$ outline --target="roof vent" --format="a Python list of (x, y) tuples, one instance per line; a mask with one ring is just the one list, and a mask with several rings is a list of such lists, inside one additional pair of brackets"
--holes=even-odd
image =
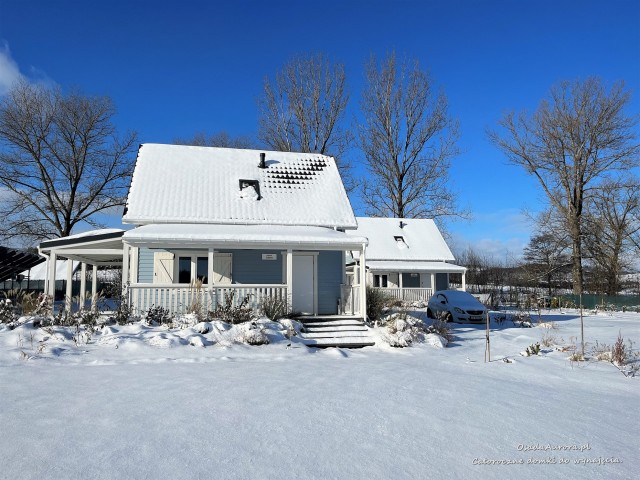
[(399, 225), (400, 229), (404, 229), (403, 228), (406, 224), (401, 220), (400, 219)]
[(261, 152), (260, 155), (260, 162), (258, 166), (258, 167), (262, 169), (266, 169), (267, 167), (266, 161), (265, 160), (266, 154), (263, 152)]

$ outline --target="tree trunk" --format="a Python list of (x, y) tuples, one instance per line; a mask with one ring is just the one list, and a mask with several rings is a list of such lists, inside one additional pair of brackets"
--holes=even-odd
[(573, 222), (571, 230), (573, 242), (572, 261), (572, 279), (573, 291), (575, 295), (579, 295), (583, 293), (583, 279), (582, 256), (582, 243), (581, 234), (580, 221), (577, 217)]

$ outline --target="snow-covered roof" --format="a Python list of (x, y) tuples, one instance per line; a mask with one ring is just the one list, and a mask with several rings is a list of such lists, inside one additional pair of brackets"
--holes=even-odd
[(371, 271), (382, 272), (428, 272), (451, 273), (464, 273), (467, 268), (460, 266), (444, 262), (408, 261), (371, 261), (367, 260), (366, 265)]
[[(140, 225), (157, 223), (222, 224), (261, 224), (323, 226), (349, 229), (356, 228), (357, 224), (334, 159), (327, 156), (317, 154), (155, 144), (143, 144), (140, 148), (132, 180), (123, 222)], [(259, 168), (260, 153), (265, 153), (266, 168)], [(246, 187), (241, 191), (242, 180)], [(251, 184), (257, 181), (257, 189)]]
[(94, 242), (101, 241), (112, 238), (117, 238), (121, 236), (124, 230), (116, 228), (109, 228), (107, 229), (97, 229), (67, 236), (44, 241), (40, 244), (40, 248), (47, 250), (53, 247), (64, 245), (77, 245)]
[[(21, 273), (26, 277), (29, 276), (30, 280), (35, 281), (41, 280), (46, 280), (47, 276), (47, 268), (48, 264), (46, 262), (38, 265)], [(66, 280), (67, 276), (67, 266), (68, 260), (56, 260), (56, 280)], [(80, 262), (73, 261), (72, 266), (74, 273), (80, 268)]]
[(221, 247), (235, 246), (239, 248), (246, 247), (257, 248), (261, 247), (282, 248), (286, 246), (296, 248), (331, 248), (358, 249), (367, 242), (366, 238), (322, 227), (287, 226), (279, 225), (240, 225), (178, 224), (155, 224), (141, 226), (126, 232), (123, 238), (126, 243), (135, 246), (174, 248), (178, 247), (195, 248), (214, 246)]
[(434, 221), (430, 219), (369, 218), (365, 217), (357, 217), (358, 229), (348, 233), (366, 237), (370, 240), (366, 252), (367, 265), (374, 260), (397, 261), (454, 261), (454, 257)]

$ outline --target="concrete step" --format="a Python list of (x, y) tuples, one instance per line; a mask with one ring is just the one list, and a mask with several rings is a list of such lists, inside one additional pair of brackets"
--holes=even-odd
[(359, 325), (334, 325), (330, 326), (305, 326), (305, 332), (336, 331), (367, 331), (366, 327)]
[(349, 316), (345, 317), (331, 316), (333, 317), (303, 317), (296, 319), (304, 325), (306, 331), (301, 333), (301, 339), (307, 346), (320, 348), (329, 347), (354, 348), (374, 345), (375, 343), (371, 338), (362, 318)]
[(361, 331), (357, 332), (350, 331), (348, 332), (321, 332), (305, 333), (303, 338), (345, 338), (350, 337), (365, 338), (369, 338), (369, 334), (365, 331)]
[(308, 339), (303, 339), (303, 343), (310, 347), (326, 348), (327, 347), (352, 348), (358, 348), (375, 345), (374, 341), (368, 338), (360, 337), (344, 337), (340, 338), (330, 338)]

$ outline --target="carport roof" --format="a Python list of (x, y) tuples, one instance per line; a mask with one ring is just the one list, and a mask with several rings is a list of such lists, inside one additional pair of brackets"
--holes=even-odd
[(0, 247), (0, 281), (4, 281), (10, 279), (15, 275), (19, 274), (45, 261), (45, 259), (36, 254), (7, 248), (8, 247)]

